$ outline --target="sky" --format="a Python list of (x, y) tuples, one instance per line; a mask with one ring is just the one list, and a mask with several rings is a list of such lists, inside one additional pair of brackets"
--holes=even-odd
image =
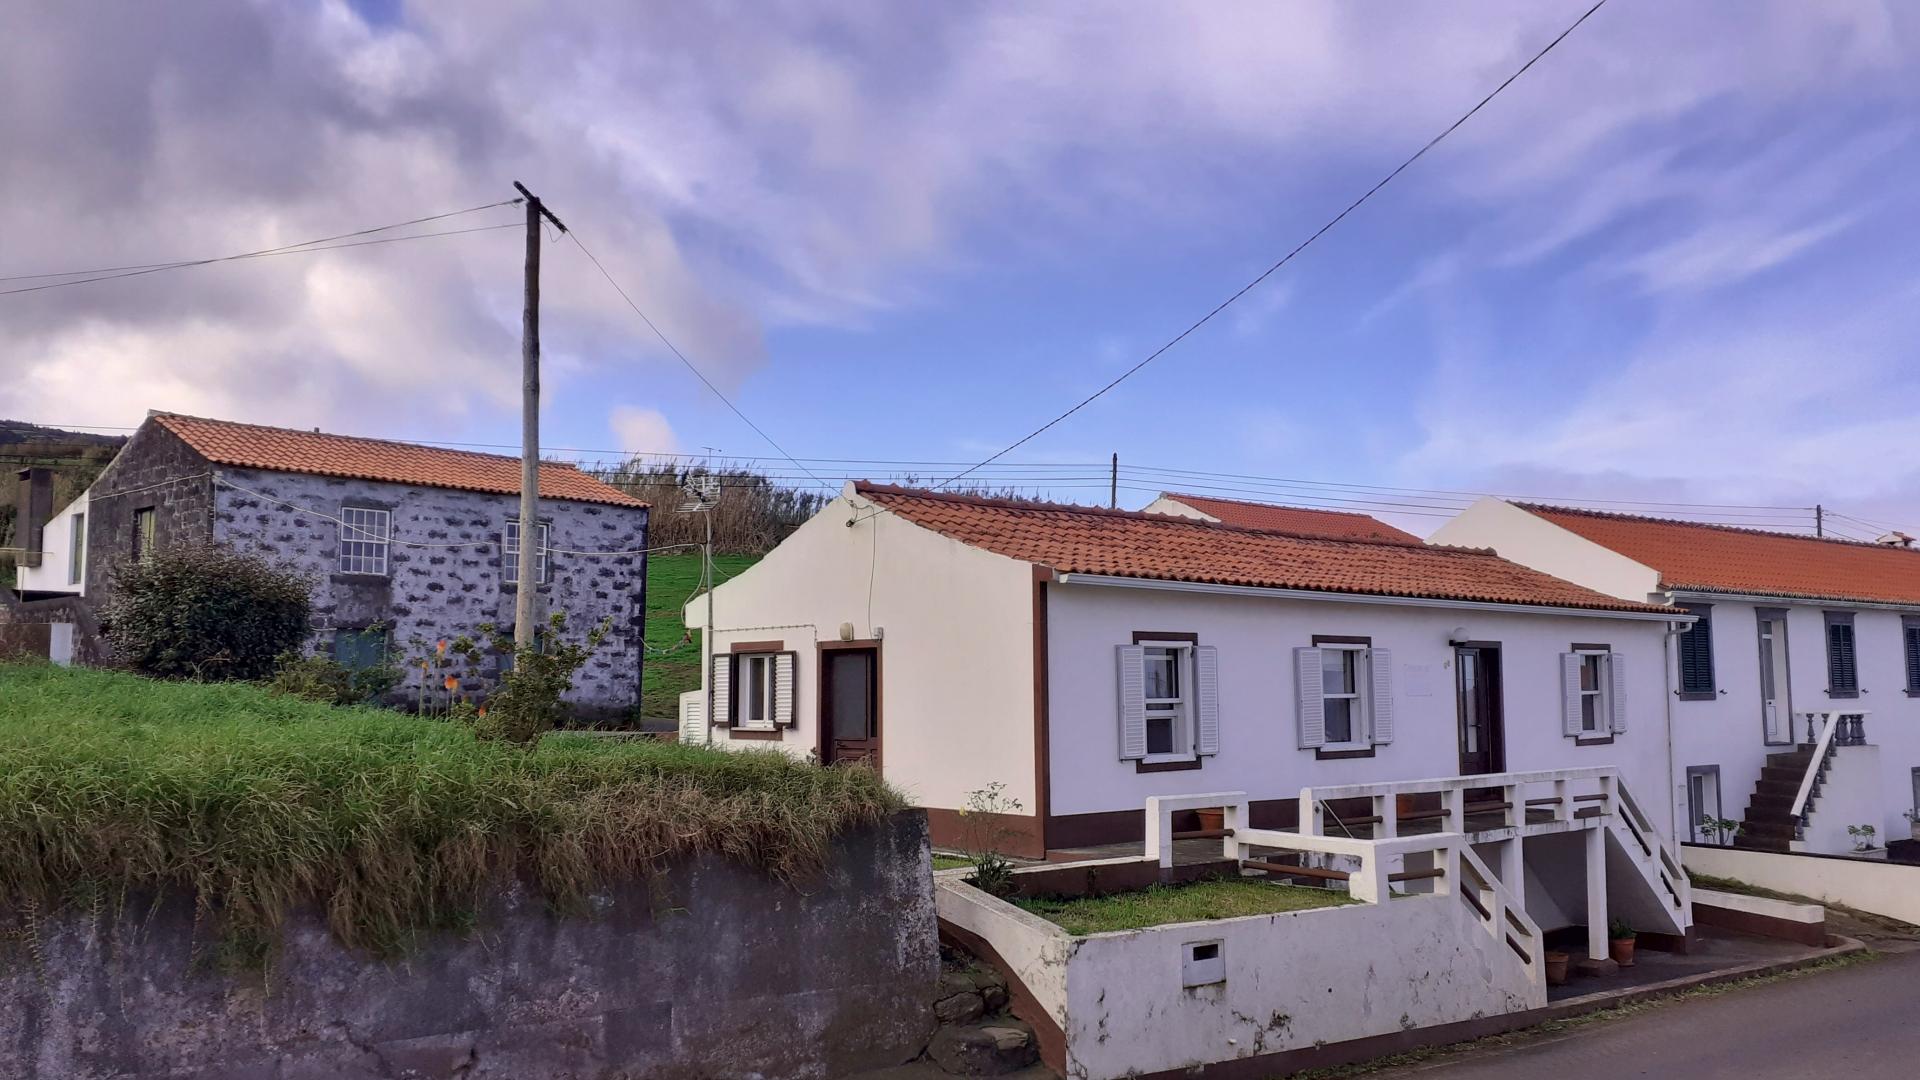
[[(1492, 89), (1582, 13), (1592, 0), (1479, 0), (1451, 4), (519, 3), (298, 0), (137, 5), (79, 0), (0, 8), (0, 278), (238, 253), (494, 203), (523, 180), (574, 230), (543, 247), (544, 443), (550, 447), (749, 456), (776, 452), (690, 373), (587, 260), (577, 238), (680, 351), (786, 452), (807, 459), (975, 462), (1029, 433), (1147, 355), (1260, 273)], [(1507, 91), (1294, 261), (1151, 365), (987, 471), (1066, 500), (1103, 501), (1110, 453), (1125, 465), (1121, 504), (1140, 506), (1160, 487), (1357, 507), (1426, 533), (1451, 501), (1398, 489), (1487, 492), (1684, 512), (1742, 523), (1804, 525), (1815, 502), (1863, 520), (1829, 519), (1858, 536), (1892, 524), (1920, 533), (1918, 224), (1920, 11), (1902, 3), (1612, 0)], [(277, 256), (0, 296), (0, 416), (64, 426), (130, 427), (151, 408), (392, 438), (509, 444), (518, 437), (522, 232), (503, 228), (314, 254)], [(519, 208), (496, 207), (408, 229), (414, 233), (518, 223)], [(825, 477), (939, 468), (812, 462)]]

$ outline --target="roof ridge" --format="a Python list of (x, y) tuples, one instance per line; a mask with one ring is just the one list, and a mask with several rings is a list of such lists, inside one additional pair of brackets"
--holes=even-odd
[[(510, 462), (519, 462), (519, 456), (460, 448), (444, 447), (425, 442), (346, 434), (321, 430), (262, 424), (160, 410), (149, 410), (148, 417), (158, 421), (175, 419), (308, 437), (320, 437), (431, 451), (439, 453)], [(569, 469), (587, 475), (576, 463), (543, 459), (539, 460), (538, 465)]]
[(1499, 557), (1494, 549), (1435, 544), (1417, 539), (1405, 540), (1382, 536), (1339, 537), (1281, 529), (1237, 525), (1180, 515), (1036, 500), (1013, 499), (875, 483), (857, 479), (854, 490), (863, 494), (873, 493), (984, 507), (1118, 518), (1247, 534), (1275, 536), (1310, 542), (1424, 550), (1441, 553)]
[(1360, 511), (1307, 506), (1285, 503), (1274, 503), (1212, 495), (1168, 491), (1162, 490), (1161, 497), (1172, 499), (1190, 499), (1231, 504), (1256, 508), (1268, 508), (1361, 518), (1366, 520), (1377, 521), (1371, 514)]
[(1828, 544), (1851, 548), (1861, 548), (1920, 554), (1920, 548), (1899, 547), (1868, 540), (1857, 540), (1838, 537), (1812, 536), (1747, 526), (1695, 521), (1574, 506), (1564, 506), (1546, 503), (1509, 500), (1511, 505), (1535, 513), (1557, 513), (1592, 518), (1676, 526), (1776, 539)]

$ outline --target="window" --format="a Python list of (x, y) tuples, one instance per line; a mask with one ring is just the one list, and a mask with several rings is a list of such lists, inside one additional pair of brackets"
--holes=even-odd
[(1856, 656), (1854, 617), (1852, 612), (1825, 612), (1829, 676), (1828, 697), (1843, 698), (1856, 698), (1860, 693)]
[(773, 727), (774, 677), (774, 657), (770, 655), (744, 655), (736, 658), (739, 682), (739, 726), (767, 730)]
[(386, 575), (388, 571), (388, 554), (391, 526), (391, 512), (383, 509), (345, 507), (341, 511), (339, 572), (350, 574)]
[(156, 510), (153, 506), (135, 509), (133, 516), (132, 543), (132, 557), (137, 562), (147, 562), (155, 554), (157, 537), (157, 521)]
[(1580, 729), (1582, 733), (1598, 733), (1604, 730), (1603, 721), (1607, 714), (1605, 666), (1607, 658), (1604, 653), (1582, 653), (1580, 657)]
[(1920, 824), (1920, 768), (1913, 768), (1910, 774), (1910, 781), (1912, 789), (1914, 820), (1916, 824)]
[[(503, 582), (517, 584), (519, 571), (519, 555), (521, 544), (519, 519), (509, 518), (505, 524), (504, 541)], [(549, 581), (550, 567), (550, 523), (541, 522), (539, 526), (539, 536), (534, 570), (536, 584), (545, 584)]]
[(1190, 686), (1191, 646), (1173, 642), (1143, 643), (1144, 658), (1146, 743), (1147, 759), (1191, 756), (1192, 751), (1189, 720), (1191, 704)]
[[(790, 651), (743, 651), (714, 655), (711, 687), (714, 717), (724, 719), (729, 727), (743, 731), (770, 732), (795, 725), (794, 695), (796, 654)], [(780, 648), (780, 642), (748, 643), (748, 648), (772, 650)]]
[(1627, 729), (1627, 709), (1625, 657), (1611, 651), (1609, 645), (1574, 643), (1569, 652), (1561, 654), (1563, 701), (1563, 735), (1585, 742), (1606, 742)]
[(71, 519), (71, 528), (68, 558), (68, 585), (78, 585), (83, 581), (86, 537), (86, 514), (76, 512)]
[(1920, 616), (1904, 615), (1902, 619), (1906, 681), (1906, 692), (1909, 697), (1920, 696)]
[(1325, 732), (1325, 744), (1329, 747), (1348, 745), (1356, 746), (1367, 742), (1367, 648), (1359, 645), (1331, 645), (1322, 647), (1322, 679)]
[(351, 629), (344, 628), (335, 630), (332, 643), (332, 656), (335, 661), (349, 670), (356, 671), (379, 667), (387, 661), (387, 633), (382, 629), (373, 628)]
[(1677, 638), (1680, 679), (1680, 697), (1684, 700), (1710, 700), (1716, 697), (1716, 690), (1712, 642), (1711, 605), (1688, 605), (1683, 610), (1697, 617), (1697, 621)]

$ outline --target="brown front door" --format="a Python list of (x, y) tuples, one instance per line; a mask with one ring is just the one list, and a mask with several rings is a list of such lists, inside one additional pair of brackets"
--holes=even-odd
[(865, 761), (876, 767), (880, 766), (879, 653), (875, 647), (824, 649), (821, 654), (822, 736), (821, 759), (826, 764)]
[(1464, 776), (1502, 772), (1505, 768), (1501, 709), (1500, 652), (1496, 645), (1458, 645), (1456, 649), (1456, 683), (1459, 723), (1459, 771)]

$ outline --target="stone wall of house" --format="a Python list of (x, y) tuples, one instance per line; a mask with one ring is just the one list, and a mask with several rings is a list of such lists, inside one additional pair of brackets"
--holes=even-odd
[(211, 539), (213, 494), (212, 466), (174, 434), (154, 424), (143, 425), (91, 486), (87, 525), (86, 591), (95, 608), (109, 596), (112, 574), (133, 555), (135, 513), (145, 507), (155, 510), (155, 542), (160, 549), (188, 543), (205, 543)]
[(317, 911), (290, 919), (267, 976), (223, 974), (205, 965), (191, 902), (130, 903), (119, 916), (67, 912), (38, 919), (32, 943), (12, 941), (0, 977), (0, 1075), (21, 1080), (498, 1080), (833, 1078), (908, 1061), (928, 1043), (938, 971), (934, 903), (924, 816), (909, 811), (881, 827), (840, 838), (825, 876), (791, 888), (713, 855), (673, 868), (654, 886), (636, 884), (607, 891), (592, 918), (557, 918), (524, 887), (506, 888), (469, 937), (440, 937), (399, 963), (376, 963), (335, 944)]
[[(472, 634), (485, 622), (511, 630), (515, 585), (502, 579), (504, 523), (519, 512), (515, 496), (223, 467), (215, 494), (215, 536), (219, 543), (291, 563), (314, 580), (315, 648), (327, 649), (332, 632), (384, 623), (402, 656), (419, 655), (414, 644)], [(614, 628), (576, 678), (571, 700), (586, 713), (624, 717), (638, 704), (643, 657), (646, 563), (647, 510), (549, 499), (540, 502), (540, 515), (551, 527), (550, 581), (537, 589), (539, 618), (558, 608), (567, 615), (570, 636), (577, 636), (610, 617)], [(387, 575), (339, 573), (340, 513), (345, 506), (391, 510), (392, 536)], [(462, 693), (483, 695), (497, 674), (500, 655), (478, 670), (464, 672)], [(413, 669), (397, 695), (412, 701), (422, 675)], [(565, 554), (561, 552), (634, 552), (614, 555)], [(437, 672), (431, 690), (442, 693)]]

